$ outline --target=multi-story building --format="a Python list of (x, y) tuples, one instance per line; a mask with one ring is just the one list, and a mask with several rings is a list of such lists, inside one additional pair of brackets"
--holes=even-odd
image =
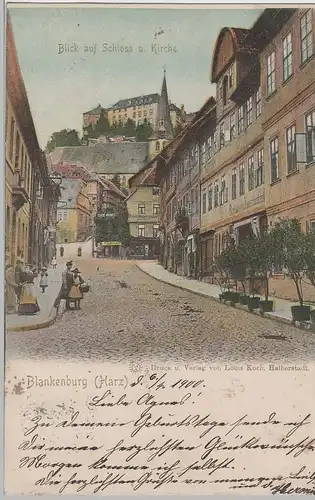
[(128, 212), (128, 220), (130, 232), (130, 249), (135, 255), (142, 256), (149, 258), (157, 258), (159, 254), (159, 243), (160, 191), (155, 182), (155, 163), (147, 168), (141, 179), (134, 179), (134, 185), (132, 178), (130, 182), (132, 193), (127, 197), (126, 201)]
[(40, 150), (25, 87), (21, 73), (17, 56), (11, 24), (8, 16), (7, 20), (6, 51), (6, 148), (5, 152), (6, 166), (5, 175), (6, 189), (5, 193), (6, 201), (6, 263), (15, 266), (18, 260), (23, 264), (42, 265), (50, 257), (49, 246), (49, 228), (51, 224), (50, 209), (57, 201), (59, 193), (59, 188), (50, 177), (45, 159)]
[(61, 186), (61, 196), (57, 212), (57, 243), (70, 243), (78, 241), (84, 241), (87, 237), (91, 236), (92, 231), (90, 201), (89, 202), (87, 183), (81, 179), (67, 179), (63, 178)]
[(202, 198), (209, 200), (202, 208), (201, 221), (201, 232), (204, 239), (205, 271), (209, 271), (214, 257), (221, 252), (230, 236), (238, 240), (250, 234), (259, 232), (267, 223), (270, 227), (278, 217), (299, 218), (305, 229), (315, 218), (315, 176), (313, 170), (315, 162), (315, 71), (314, 46), (315, 17), (313, 9), (266, 9), (259, 17), (251, 29), (224, 28), (220, 33), (216, 43), (212, 64), (212, 81), (217, 86), (217, 122), (208, 139), (212, 146), (211, 157), (201, 169), (201, 184)]
[(166, 147), (161, 156), (157, 157), (156, 181), (161, 187), (161, 227), (163, 243), (161, 247), (161, 261), (166, 268), (184, 276), (198, 277), (199, 259), (200, 200), (200, 165), (205, 163), (209, 151), (205, 145), (206, 137), (216, 120), (216, 113), (215, 100), (211, 97), (195, 116), (192, 121), (173, 142)]
[[(124, 124), (129, 119), (130, 119), (140, 126), (145, 121), (153, 126), (156, 122), (160, 96), (157, 92), (153, 94), (145, 95), (120, 100), (110, 107), (105, 109), (99, 104), (97, 107), (90, 111), (83, 113), (83, 127), (87, 127), (89, 125), (95, 126), (101, 114), (103, 108), (111, 126), (119, 123)], [(172, 127), (175, 129), (177, 125), (182, 124), (185, 116), (185, 112), (183, 104), (179, 109), (175, 104), (169, 102), (169, 108)]]

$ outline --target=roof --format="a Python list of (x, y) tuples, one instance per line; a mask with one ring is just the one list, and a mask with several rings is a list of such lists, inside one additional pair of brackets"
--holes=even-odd
[(138, 105), (151, 104), (159, 102), (160, 97), (158, 93), (154, 93), (152, 94), (144, 95), (136, 97), (124, 99), (120, 100), (108, 109), (119, 109), (138, 106)]
[(182, 113), (181, 112), (181, 111), (175, 104), (170, 102), (169, 105), (169, 109), (170, 111), (174, 111), (178, 114)]
[(89, 111), (84, 112), (83, 114), (96, 115), (96, 116), (100, 115), (102, 110), (104, 109), (105, 112), (105, 108), (104, 108), (99, 104), (97, 107)]
[(117, 143), (108, 143), (91, 145), (89, 146), (80, 146), (55, 148), (49, 155), (53, 164), (55, 165), (61, 162), (70, 163), (81, 163), (89, 170), (94, 173), (119, 174), (134, 174), (144, 167), (148, 158), (148, 143), (139, 142)]
[(76, 207), (76, 201), (81, 189), (82, 184), (83, 184), (82, 180), (78, 179), (68, 179), (64, 178), (62, 179), (61, 190), (61, 195), (60, 202), (67, 202), (67, 206), (64, 208), (71, 209), (72, 209)]
[(133, 178), (129, 179), (129, 186), (132, 187), (132, 179), (137, 179), (138, 177), (139, 182), (135, 187), (135, 188), (129, 195), (126, 199), (126, 201), (130, 199), (140, 186), (148, 187), (152, 187), (157, 186), (156, 179), (155, 180), (156, 173), (156, 169), (157, 163), (153, 159), (148, 165), (146, 168), (141, 170), (142, 177), (136, 174)]

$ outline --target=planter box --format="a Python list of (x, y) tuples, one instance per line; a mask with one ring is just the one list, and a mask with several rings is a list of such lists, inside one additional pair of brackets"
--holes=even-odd
[(240, 304), (245, 305), (247, 305), (248, 301), (248, 297), (249, 298), (247, 295), (241, 294), (240, 295)]
[(230, 300), (235, 304), (240, 302), (240, 293), (236, 292), (230, 292), (231, 298)]
[(259, 306), (262, 313), (267, 312), (272, 312), (274, 307), (274, 301), (272, 300), (261, 300)]
[(310, 315), (312, 322), (314, 322), (315, 324), (315, 309), (313, 310), (311, 310)]
[(311, 310), (310, 306), (306, 306), (302, 305), (304, 306), (293, 306), (291, 307), (292, 319), (294, 322), (297, 321), (309, 321), (310, 319), (311, 314)]
[(253, 311), (254, 309), (258, 309), (260, 305), (260, 297), (248, 297), (248, 299), (247, 303), (249, 311)]

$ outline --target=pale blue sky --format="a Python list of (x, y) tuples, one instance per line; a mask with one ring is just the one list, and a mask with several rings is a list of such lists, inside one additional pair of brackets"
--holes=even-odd
[[(75, 128), (81, 131), (82, 123), (82, 113), (100, 104), (106, 107), (121, 99), (139, 95), (160, 92), (164, 65), (166, 66), (169, 99), (178, 105), (183, 103), (187, 112), (196, 111), (215, 90), (210, 83), (210, 70), (213, 48), (220, 29), (225, 26), (250, 28), (261, 11), (250, 9), (165, 9), (81, 7), (10, 7), (10, 13), (20, 65), (28, 95), (38, 137), (41, 147), (45, 146), (50, 134), (63, 128)], [(103, 43), (133, 47), (133, 53), (111, 53), (102, 51)], [(178, 53), (153, 54), (151, 43), (176, 46)], [(58, 44), (78, 43), (79, 52), (58, 54)], [(97, 53), (84, 53), (84, 45), (93, 46), (97, 44)], [(154, 34), (161, 29), (165, 32), (154, 39)], [(141, 43), (146, 52), (140, 53), (138, 47)]]

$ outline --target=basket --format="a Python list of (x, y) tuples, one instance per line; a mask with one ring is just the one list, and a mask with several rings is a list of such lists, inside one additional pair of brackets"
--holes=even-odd
[(87, 284), (85, 283), (80, 286), (80, 290), (82, 293), (86, 293), (90, 291), (90, 286)]

